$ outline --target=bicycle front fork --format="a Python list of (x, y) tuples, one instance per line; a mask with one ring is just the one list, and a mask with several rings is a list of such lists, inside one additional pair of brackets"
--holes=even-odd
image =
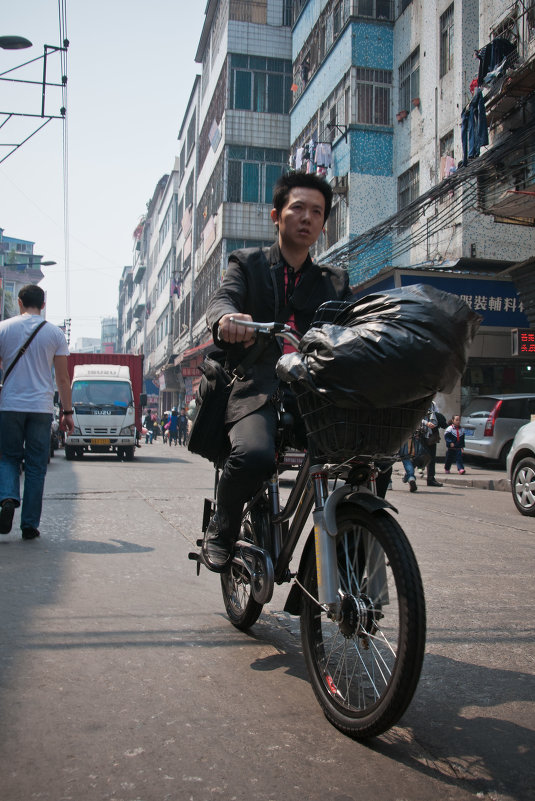
[(311, 477), (313, 484), (315, 505), (313, 514), (318, 596), (319, 603), (328, 609), (329, 615), (336, 619), (339, 614), (340, 605), (339, 582), (336, 547), (336, 537), (327, 530), (324, 511), (328, 493), (327, 476), (322, 472), (312, 472)]

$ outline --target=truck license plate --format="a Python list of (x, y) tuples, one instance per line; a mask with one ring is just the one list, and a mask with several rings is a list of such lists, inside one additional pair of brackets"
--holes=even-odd
[(108, 445), (110, 444), (110, 440), (105, 438), (100, 438), (96, 439), (91, 439), (91, 444), (94, 445)]

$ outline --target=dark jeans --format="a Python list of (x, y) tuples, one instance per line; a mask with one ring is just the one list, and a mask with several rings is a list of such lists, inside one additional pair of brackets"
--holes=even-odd
[(0, 433), (1, 447), (0, 470), (0, 501), (11, 497), (19, 507), (20, 501), (20, 468), (23, 458), (25, 463), (23, 500), (21, 514), (21, 528), (25, 527), (38, 528), (40, 521), (45, 477), (47, 470), (50, 445), (52, 414), (31, 412), (2, 411), (0, 415)]

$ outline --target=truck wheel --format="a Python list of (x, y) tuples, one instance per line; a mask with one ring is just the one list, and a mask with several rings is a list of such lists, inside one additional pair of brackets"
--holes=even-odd
[(65, 446), (65, 456), (67, 460), (72, 460), (74, 459), (75, 451), (74, 447), (66, 445)]
[(133, 461), (134, 457), (135, 450), (134, 446), (128, 446), (123, 449), (124, 457), (125, 461)]

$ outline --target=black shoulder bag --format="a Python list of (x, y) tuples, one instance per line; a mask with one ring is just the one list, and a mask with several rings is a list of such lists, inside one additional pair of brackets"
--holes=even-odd
[(197, 393), (197, 406), (196, 415), (191, 428), (188, 440), (188, 450), (212, 461), (215, 466), (221, 466), (230, 452), (230, 444), (225, 427), (225, 413), (234, 381), (242, 377), (247, 369), (257, 360), (264, 348), (258, 346), (258, 341), (249, 350), (240, 364), (230, 374), (226, 365), (226, 353), (222, 351), (212, 351), (205, 356), (203, 363), (198, 369), (203, 373)]
[(44, 320), (37, 326), (19, 350), (12, 362), (6, 370), (3, 376), (3, 382), (0, 386), (0, 391), (7, 378), (20, 358), (25, 352), (33, 339), (41, 328), (48, 322)]

